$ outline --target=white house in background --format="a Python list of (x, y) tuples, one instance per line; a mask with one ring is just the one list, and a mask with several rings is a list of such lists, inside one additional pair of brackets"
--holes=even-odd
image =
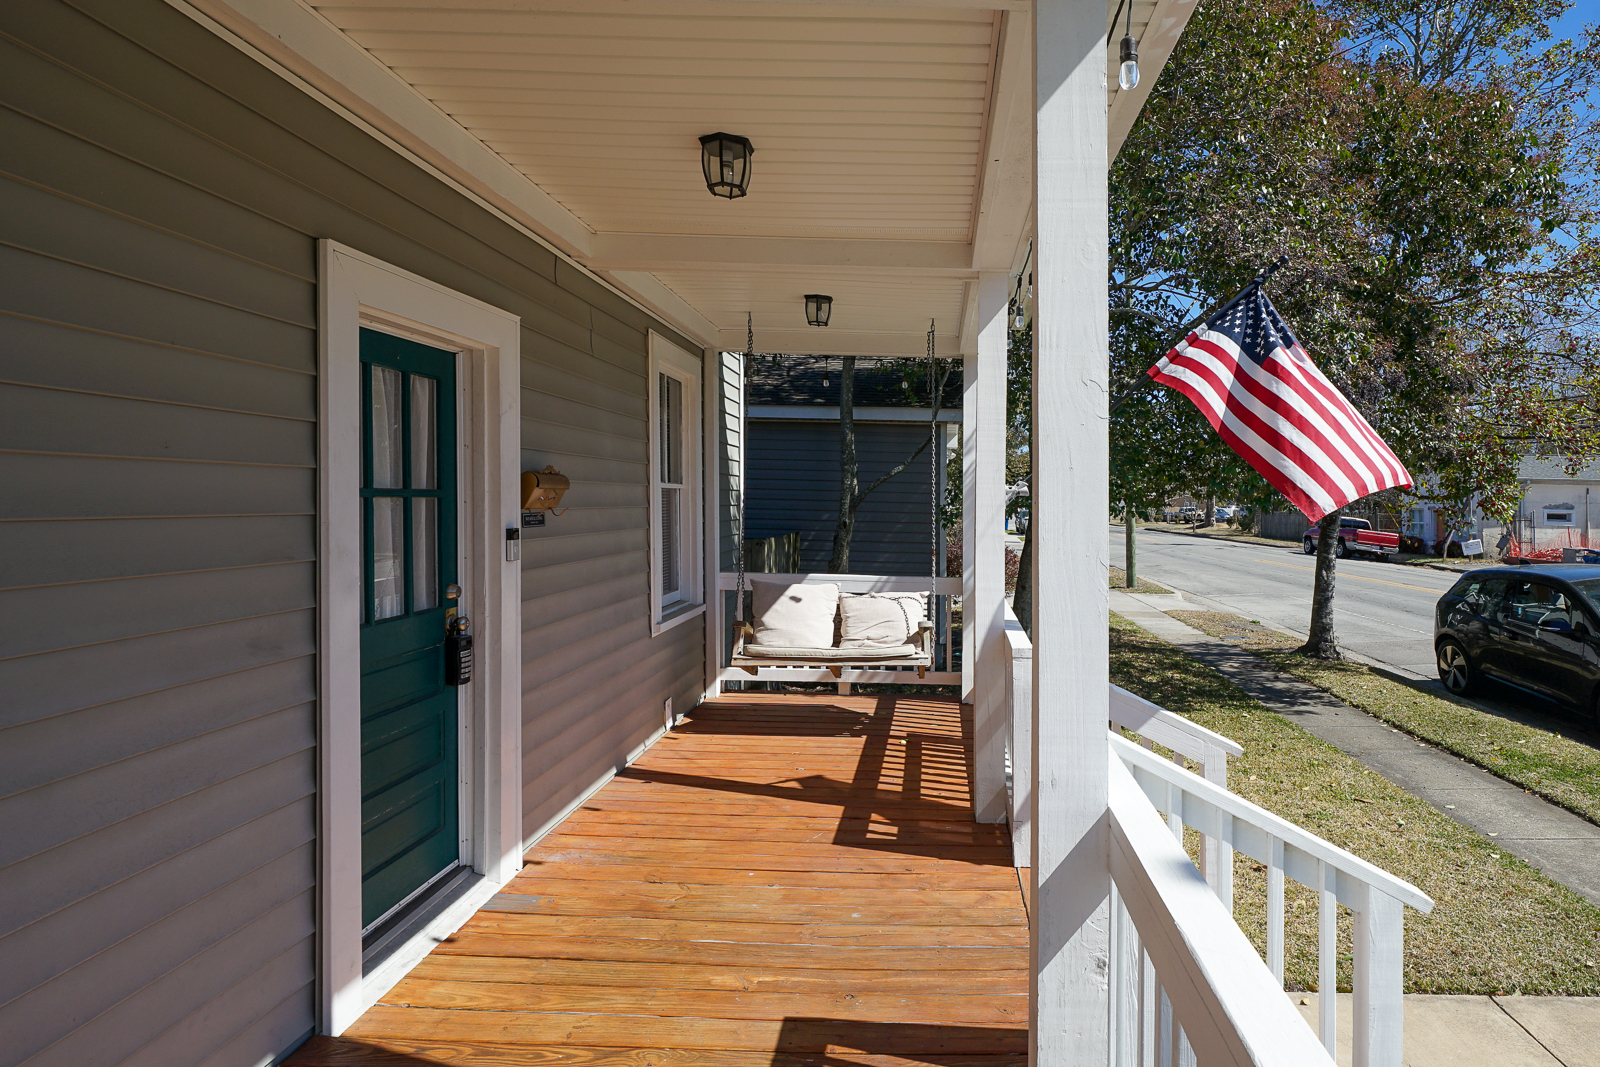
[(1592, 464), (1569, 474), (1563, 457), (1525, 456), (1518, 465), (1518, 478), (1524, 489), (1515, 517), (1510, 525), (1476, 512), (1467, 530), (1450, 530), (1436, 508), (1422, 504), (1407, 512), (1405, 533), (1422, 538), (1430, 546), (1455, 533), (1457, 540), (1480, 536), (1490, 551), (1509, 533), (1524, 549), (1537, 550), (1554, 547), (1593, 547), (1600, 540), (1600, 464)]
[[(1085, 517), (1107, 514), (1107, 170), (1197, 4), (1190, 0), (6, 0), (0, 10), (0, 893), (0, 1060), (32, 1067), (261, 1067), (320, 1035), (341, 1035), (520, 871), (526, 851), (663, 735), (670, 716), (720, 692), (732, 547), (728, 505), (741, 469), (740, 359), (750, 314), (761, 351), (920, 356), (933, 319), (941, 358), (963, 360), (967, 570), (938, 591), (963, 600), (979, 821), (1009, 821), (1030, 886), (1030, 1067), (1144, 1062), (1192, 1048), (1203, 1064), (1331, 1065), (1282, 992), (1281, 905), (1262, 960), (1229, 916), (1232, 848), (1319, 890), (1329, 931), (1339, 905), (1354, 911), (1356, 1064), (1399, 1065), (1402, 906), (1428, 906), (1416, 890), (1107, 731), (1112, 716), (1205, 762), (1227, 745), (1137, 702), (1114, 712), (1108, 681), (1107, 541), (1081, 537)], [(1005, 619), (1003, 534), (1007, 300), (1031, 246), (1035, 326), (1034, 642)], [(1206, 885), (1151, 801), (1214, 838)], [(516, 1041), (506, 1012), (483, 1011), (463, 1041)], [(566, 490), (557, 510), (524, 513), (535, 471)], [(611, 1063), (651, 1060), (534, 1048), (503, 1057)], [(1121, 35), (1137, 37), (1142, 78), (1119, 87)], [(833, 296), (827, 331), (806, 325), (806, 295)], [(459, 639), (467, 617), (476, 643), (470, 676)], [(1331, 990), (1336, 945), (1321, 952)]]
[[(1510, 531), (1523, 547), (1593, 547), (1600, 522), (1600, 464), (1592, 464), (1569, 474), (1563, 458), (1529, 456), (1520, 461), (1518, 475), (1525, 490)], [(1505, 527), (1484, 519), (1485, 541), (1495, 544), (1506, 531)]]

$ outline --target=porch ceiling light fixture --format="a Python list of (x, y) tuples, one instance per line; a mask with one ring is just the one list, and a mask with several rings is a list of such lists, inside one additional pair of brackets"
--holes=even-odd
[(817, 294), (809, 294), (804, 297), (807, 322), (810, 326), (821, 327), (828, 326), (831, 315), (831, 307), (833, 300), (832, 296)]
[(1124, 0), (1127, 11), (1125, 34), (1120, 43), (1120, 65), (1118, 79), (1119, 88), (1123, 91), (1131, 90), (1138, 85), (1140, 74), (1138, 64), (1137, 41), (1131, 33), (1131, 22), (1132, 0)]
[(716, 196), (732, 199), (745, 196), (748, 188), (753, 150), (750, 140), (741, 136), (720, 132), (701, 136), (703, 173), (709, 191)]

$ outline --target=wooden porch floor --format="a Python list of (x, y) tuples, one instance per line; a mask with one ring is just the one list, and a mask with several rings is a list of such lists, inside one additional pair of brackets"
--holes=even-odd
[(1015, 1067), (1026, 1063), (1028, 929), (1006, 829), (973, 823), (970, 796), (971, 727), (954, 701), (916, 697), (792, 698), (754, 694), (708, 702), (530, 851), (521, 874), (340, 1039), (315, 1038), (288, 1062), (301, 1067), (449, 1064), (707, 1065), (717, 1067), (939, 1064), (955, 1067)]

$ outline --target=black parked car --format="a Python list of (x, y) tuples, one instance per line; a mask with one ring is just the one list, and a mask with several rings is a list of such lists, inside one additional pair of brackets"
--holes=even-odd
[(1481, 678), (1491, 678), (1573, 707), (1600, 722), (1600, 565), (1549, 565), (1480, 569), (1468, 573), (1438, 602), (1434, 629), (1439, 678), (1452, 693), (1472, 693)]

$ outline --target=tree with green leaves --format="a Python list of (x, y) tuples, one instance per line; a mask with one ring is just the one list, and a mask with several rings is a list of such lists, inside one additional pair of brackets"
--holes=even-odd
[[(1552, 41), (1547, 25), (1568, 0), (1260, 0), (1247, 6), (1203, 0), (1112, 169), (1110, 263), (1113, 382), (1133, 383), (1175, 340), (1171, 331), (1198, 308), (1228, 294), (1281, 254), (1290, 259), (1269, 292), (1317, 363), (1415, 472), (1433, 472), (1422, 491), (1443, 494), (1459, 505), (1502, 506), (1514, 488), (1516, 459), (1529, 452), (1560, 453), (1578, 463), (1595, 454), (1600, 359), (1594, 328), (1596, 206), (1591, 184), (1598, 130), (1585, 102), (1600, 65), (1600, 44), (1592, 27), (1579, 42)], [(1187, 401), (1165, 391), (1143, 393), (1124, 407), (1112, 429), (1113, 478), (1128, 486), (1169, 480), (1248, 499), (1275, 495), (1229, 451)], [(1336, 658), (1332, 620), (1337, 513), (1321, 524), (1308, 655)], [(1162, 476), (1123, 474), (1154, 462), (1170, 469)]]

